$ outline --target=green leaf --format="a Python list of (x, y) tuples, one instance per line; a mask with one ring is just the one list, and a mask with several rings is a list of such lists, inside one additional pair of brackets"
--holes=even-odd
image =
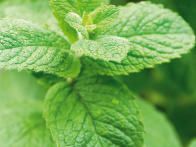
[(51, 5), (56, 13), (58, 13), (59, 16), (63, 18), (64, 17), (66, 13), (73, 12), (74, 12), (80, 15), (81, 16), (82, 16), (84, 12), (90, 12), (94, 10), (96, 8), (104, 4), (108, 4), (109, 2), (109, 0), (51, 0)]
[(106, 62), (102, 61), (98, 62), (95, 60), (84, 59), (90, 67), (94, 67), (94, 71), (100, 74), (114, 75), (127, 74), (133, 72), (137, 72), (145, 68), (153, 67), (157, 64), (168, 62), (172, 59), (178, 58), (183, 54), (189, 52), (190, 49), (193, 48), (195, 41), (195, 37), (192, 30), (189, 26), (181, 17), (167, 9), (165, 9), (161, 6), (152, 4), (148, 2), (141, 2), (135, 4), (131, 3), (124, 7), (120, 7), (120, 13), (118, 18), (112, 26), (103, 28), (97, 33), (95, 37), (101, 35), (115, 35), (121, 37), (127, 38), (130, 43), (130, 47), (128, 55), (121, 63)]
[(72, 12), (68, 13), (65, 17), (65, 20), (71, 27), (77, 31), (79, 37), (80, 36), (82, 37), (80, 38), (84, 38), (88, 39), (89, 35), (88, 37), (88, 32), (84, 25), (83, 26), (82, 22), (83, 24), (82, 19), (78, 14)]
[(119, 62), (119, 63), (126, 57), (129, 50), (129, 44), (128, 40), (120, 37), (112, 36), (102, 36), (95, 41), (93, 40), (80, 40), (74, 44), (72, 45), (71, 50), (74, 51), (77, 56), (82, 57), (80, 56), (85, 56), (90, 57), (94, 59), (106, 61), (110, 61)]
[(181, 145), (174, 129), (164, 115), (156, 110), (155, 108), (146, 102), (141, 100), (138, 97), (137, 101), (137, 105), (138, 104), (141, 111), (141, 113), (143, 117), (144, 130), (145, 132), (144, 139), (145, 147), (181, 147)]
[(96, 9), (92, 12), (85, 16), (84, 14), (84, 22), (87, 28), (92, 28), (93, 25), (94, 27), (95, 28), (91, 30), (89, 29), (90, 31), (99, 32), (99, 28), (100, 29), (103, 27), (111, 25), (115, 20), (118, 16), (119, 15), (119, 11), (118, 7), (117, 7), (113, 5), (105, 5), (101, 6)]
[(42, 104), (41, 98), (42, 100), (44, 95), (43, 93), (45, 90), (34, 81), (36, 80), (28, 74), (24, 73), (10, 72), (4, 72), (0, 74), (0, 115), (1, 119), (0, 124), (0, 146), (5, 147), (55, 147), (54, 143), (51, 138), (50, 131), (46, 128), (45, 121), (42, 116)]
[(192, 140), (189, 146), (190, 147), (196, 147), (196, 139)]
[(0, 22), (0, 69), (7, 69), (28, 70), (32, 70), (36, 72), (44, 72), (48, 73), (55, 74), (62, 77), (75, 77), (79, 72), (80, 68), (80, 64), (78, 59), (77, 59), (71, 54), (69, 49), (70, 47), (69, 43), (62, 37), (56, 33), (45, 30), (25, 21), (21, 20), (14, 20), (2, 19)]
[(57, 145), (62, 147), (66, 146), (70, 146), (111, 147), (123, 146), (130, 147), (141, 147), (143, 142), (143, 128), (139, 120), (137, 107), (135, 105), (134, 100), (128, 89), (119, 83), (114, 80), (107, 77), (90, 77), (86, 76), (79, 79), (77, 83), (73, 85), (73, 88), (66, 84), (62, 82), (57, 84), (50, 89), (47, 95), (45, 103), (45, 111), (44, 115), (46, 119), (47, 125), (50, 129), (54, 140), (55, 140)]
[(89, 12), (92, 11), (97, 7), (98, 7), (103, 4), (108, 3), (108, 0), (73, 0), (52, 0), (50, 1), (53, 12), (59, 22), (59, 24), (66, 36), (73, 42), (77, 40), (77, 32), (71, 27), (70, 26), (66, 21), (64, 21), (66, 14), (70, 12), (74, 12), (81, 16), (83, 16), (84, 11), (85, 12)]

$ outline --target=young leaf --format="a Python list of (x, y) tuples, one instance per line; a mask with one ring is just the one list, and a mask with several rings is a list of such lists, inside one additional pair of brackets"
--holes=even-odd
[(94, 10), (96, 8), (104, 4), (108, 4), (109, 2), (109, 0), (51, 0), (51, 5), (54, 11), (58, 16), (63, 18), (66, 14), (70, 12), (74, 12), (80, 15), (81, 16), (82, 16), (84, 12), (90, 12)]
[(144, 140), (145, 147), (181, 147), (181, 145), (174, 129), (162, 113), (158, 112), (156, 109), (146, 102), (139, 99), (137, 99), (137, 104), (138, 104), (141, 111), (141, 113), (143, 117), (144, 131), (145, 131)]
[(119, 11), (118, 7), (117, 7), (113, 5), (104, 5), (100, 7), (99, 7), (92, 12), (86, 16), (84, 14), (84, 19), (87, 19), (83, 21), (85, 22), (87, 29), (89, 24), (89, 26), (94, 25), (95, 27), (93, 31), (95, 32), (99, 32), (99, 28), (100, 28), (111, 25), (115, 20), (118, 16), (119, 15)]
[(196, 147), (196, 139), (192, 140), (189, 146), (190, 147)]
[(62, 37), (53, 32), (50, 32), (25, 21), (21, 20), (14, 20), (2, 19), (0, 22), (0, 69), (10, 69), (27, 70), (31, 70), (37, 72), (44, 72), (48, 73), (55, 74), (62, 77), (68, 77), (66, 76), (75, 77), (79, 72), (80, 68), (80, 64), (77, 58), (74, 57), (69, 50), (70, 46), (68, 42)]
[(74, 12), (81, 16), (83, 16), (84, 11), (85, 12), (89, 12), (93, 10), (97, 7), (98, 7), (103, 4), (108, 3), (108, 0), (73, 0), (52, 0), (50, 1), (53, 12), (59, 22), (59, 24), (66, 36), (73, 42), (77, 40), (77, 32), (71, 27), (70, 26), (66, 21), (64, 21), (66, 14), (70, 12)]
[(73, 89), (68, 86), (64, 83), (59, 83), (52, 87), (49, 91), (46, 98), (45, 105), (45, 111), (44, 115), (46, 119), (48, 127), (50, 128), (53, 138), (58, 146), (79, 146), (114, 147), (119, 146), (134, 147), (138, 147), (142, 146), (143, 128), (139, 120), (137, 107), (135, 106), (134, 101), (128, 89), (119, 83), (114, 80), (107, 77), (89, 77), (87, 76), (82, 78), (74, 85)]
[(1, 119), (0, 124), (0, 146), (5, 147), (56, 147), (51, 137), (50, 132), (46, 127), (45, 122), (42, 115), (42, 106), (43, 102), (39, 100), (43, 98), (43, 92), (45, 89), (43, 90), (42, 87), (35, 83), (35, 79), (29, 75), (25, 73), (9, 72), (0, 73), (0, 114)]
[(112, 36), (102, 36), (95, 41), (91, 40), (80, 40), (74, 44), (72, 45), (71, 50), (74, 51), (77, 56), (85, 56), (90, 57), (94, 59), (99, 59), (105, 61), (111, 61), (118, 62), (120, 63), (127, 55), (128, 51), (130, 47), (129, 44), (130, 44), (128, 40), (120, 37)]
[(114, 21), (115, 18), (117, 18), (119, 10), (116, 6), (112, 5), (105, 5), (101, 7), (98, 7), (96, 10), (89, 14), (93, 20), (93, 22), (94, 24), (105, 25), (112, 22), (110, 21)]
[(181, 17), (174, 13), (160, 6), (155, 5), (148, 2), (141, 2), (136, 4), (131, 3), (124, 7), (121, 7), (119, 17), (113, 25), (109, 27), (102, 28), (102, 31), (97, 32), (96, 36), (103, 35), (115, 35), (121, 37), (127, 38), (130, 43), (130, 47), (128, 55), (121, 63), (117, 63), (101, 61), (97, 62), (96, 60), (85, 59), (85, 61), (89, 67), (94, 67), (94, 71), (100, 74), (114, 75), (127, 74), (133, 72), (137, 72), (145, 68), (153, 67), (157, 64), (168, 62), (172, 59), (180, 57), (183, 54), (189, 52), (190, 49), (193, 48), (195, 41), (195, 37), (192, 30), (189, 26)]
[(68, 13), (65, 17), (65, 20), (71, 27), (77, 31), (79, 37), (80, 36), (82, 37), (80, 38), (84, 38), (88, 39), (89, 35), (88, 37), (88, 32), (84, 25), (83, 26), (82, 22), (83, 24), (82, 19), (78, 14), (72, 12)]

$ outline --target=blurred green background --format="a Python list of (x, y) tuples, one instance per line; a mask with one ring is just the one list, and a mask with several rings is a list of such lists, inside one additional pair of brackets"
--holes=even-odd
[[(147, 69), (139, 73), (135, 73), (128, 76), (124, 76), (120, 77), (127, 85), (130, 89), (140, 96), (153, 104), (161, 111), (165, 113), (176, 129), (180, 137), (183, 144), (186, 145), (196, 136), (196, 49), (193, 49), (189, 54), (183, 55), (183, 57), (179, 59), (174, 60), (170, 63), (157, 66), (153, 69)], [(0, 74), (0, 98), (6, 99), (9, 97), (23, 97), (27, 95), (30, 97), (36, 93), (38, 94), (32, 97), (43, 98), (47, 87), (41, 87), (37, 88), (36, 78), (30, 73), (5, 72), (1, 71)], [(180, 14), (192, 27), (196, 31), (196, 0), (150, 0), (155, 3), (162, 4), (166, 7)], [(8, 0), (0, 0), (0, 16), (3, 17), (6, 15), (10, 15), (9, 10), (12, 9), (14, 10), (14, 5), (18, 5), (19, 1), (25, 3), (28, 7), (37, 13), (44, 14), (46, 18), (51, 17), (51, 20), (53, 20), (51, 15), (49, 13), (45, 14), (44, 13), (46, 9), (44, 8), (48, 7), (47, 3), (43, 4), (45, 6), (37, 4), (35, 0), (35, 5), (37, 9), (33, 6), (28, 4), (28, 0), (10, 0), (11, 4), (6, 1)], [(118, 5), (124, 5), (129, 2), (138, 2), (141, 0), (112, 0), (112, 3)], [(21, 16), (25, 18), (29, 16), (24, 14), (25, 10), (21, 8), (21, 14), (13, 13), (13, 17), (17, 16)], [(12, 5), (9, 9), (5, 9), (2, 7), (6, 5), (8, 6)], [(36, 17), (35, 19), (39, 24), (40, 18)], [(53, 28), (55, 30), (55, 24)]]

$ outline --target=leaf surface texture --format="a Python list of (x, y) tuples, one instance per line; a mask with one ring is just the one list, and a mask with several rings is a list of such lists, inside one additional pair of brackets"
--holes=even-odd
[(52, 87), (48, 93), (45, 103), (45, 111), (44, 115), (46, 119), (47, 123), (51, 131), (53, 138), (58, 146), (76, 146), (81, 147), (83, 146), (90, 147), (94, 146), (99, 147), (109, 147), (107, 146), (116, 147), (123, 146), (132, 147), (138, 147), (142, 146), (142, 142), (143, 128), (139, 119), (137, 107), (135, 105), (131, 95), (128, 89), (119, 83), (114, 80), (110, 78), (86, 77), (82, 77), (76, 84), (73, 89), (69, 87), (64, 83), (59, 83)]
[(30, 23), (22, 20), (17, 20), (1, 19), (0, 22), (0, 69), (9, 69), (28, 70), (32, 70), (36, 72), (44, 72), (59, 75), (57, 76), (66, 77), (68, 76), (73, 77), (78, 74), (80, 68), (80, 64), (77, 58), (74, 57), (70, 51), (70, 46), (66, 39), (59, 35), (53, 32), (48, 31)]
[(111, 26), (103, 28), (97, 32), (94, 37), (100, 37), (100, 35), (112, 35), (116, 36), (123, 37), (129, 40), (130, 46), (128, 54), (126, 58), (120, 63), (100, 61), (94, 60), (87, 58), (84, 59), (87, 64), (92, 64), (88, 67), (93, 67), (97, 73), (101, 74), (112, 75), (128, 74), (132, 72), (137, 72), (145, 68), (153, 67), (157, 64), (168, 62), (172, 59), (178, 58), (183, 54), (189, 52), (190, 49), (193, 48), (195, 41), (195, 37), (192, 30), (186, 22), (179, 16), (175, 13), (158, 5), (153, 4), (149, 2), (142, 2), (138, 3), (131, 3), (124, 7), (120, 7), (120, 13), (118, 18), (115, 23)]

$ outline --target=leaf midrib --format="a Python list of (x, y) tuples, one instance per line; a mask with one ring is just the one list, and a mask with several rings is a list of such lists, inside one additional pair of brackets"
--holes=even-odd
[(88, 107), (82, 99), (83, 99), (79, 92), (75, 91), (76, 95), (77, 94), (79, 102), (80, 102), (86, 111), (89, 116), (90, 119), (93, 125), (94, 132), (96, 133), (97, 139), (98, 139), (101, 146), (104, 147), (104, 146), (101, 140), (100, 141), (100, 137), (96, 129), (96, 125), (93, 119), (94, 118)]

